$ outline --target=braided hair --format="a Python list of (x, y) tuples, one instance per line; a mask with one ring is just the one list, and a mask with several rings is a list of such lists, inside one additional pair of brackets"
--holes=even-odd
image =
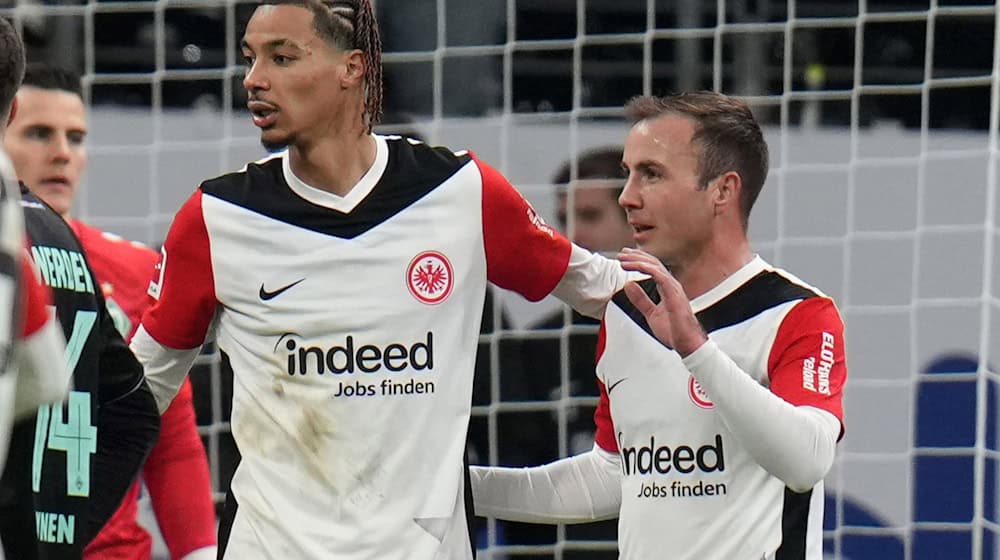
[(342, 50), (359, 49), (366, 58), (364, 81), (365, 90), (364, 109), (364, 116), (369, 133), (382, 118), (383, 107), (382, 65), (381, 61), (382, 47), (379, 31), (371, 0), (264, 0), (263, 4), (278, 5), (297, 5), (308, 9), (314, 14), (314, 28), (318, 35), (331, 44)]

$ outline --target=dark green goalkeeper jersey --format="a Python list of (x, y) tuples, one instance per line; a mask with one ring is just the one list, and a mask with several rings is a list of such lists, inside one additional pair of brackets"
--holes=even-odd
[(35, 196), (23, 190), (22, 206), (33, 259), (44, 283), (52, 288), (55, 310), (67, 342), (65, 362), (72, 371), (72, 383), (63, 405), (41, 406), (36, 416), (15, 425), (9, 458), (0, 489), (0, 533), (7, 558), (64, 560), (81, 558), (84, 547), (114, 513), (158, 436), (159, 420), (156, 405), (143, 376), (142, 368), (116, 329), (105, 305), (101, 290), (85, 258), (81, 245), (65, 221)]

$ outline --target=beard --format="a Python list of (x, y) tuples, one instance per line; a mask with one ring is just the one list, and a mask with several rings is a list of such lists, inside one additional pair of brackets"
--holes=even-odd
[(289, 135), (281, 138), (275, 138), (269, 139), (266, 137), (267, 131), (262, 131), (261, 133), (260, 142), (264, 149), (271, 153), (279, 152), (285, 149), (289, 146), (294, 143), (294, 137)]
[(288, 147), (289, 143), (284, 141), (268, 141), (261, 138), (261, 144), (265, 150), (270, 153), (274, 153), (282, 151)]

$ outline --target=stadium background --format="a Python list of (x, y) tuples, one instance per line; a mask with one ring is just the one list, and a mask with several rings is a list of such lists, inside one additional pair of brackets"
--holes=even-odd
[[(626, 131), (620, 107), (631, 95), (706, 88), (748, 97), (763, 124), (772, 150), (772, 171), (750, 223), (755, 248), (772, 263), (788, 268), (837, 299), (846, 319), (850, 381), (846, 397), (848, 432), (828, 481), (827, 552), (844, 560), (998, 558), (996, 364), (1000, 363), (1000, 196), (1000, 70), (997, 7), (987, 0), (717, 0), (377, 0), (385, 47), (387, 117), (381, 131), (412, 131), (435, 143), (470, 149), (505, 172), (550, 223), (555, 223), (555, 189), (549, 182), (559, 164), (585, 148), (620, 143)], [(175, 210), (201, 179), (235, 168), (264, 154), (245, 111), (238, 37), (253, 3), (230, 0), (86, 1), (3, 0), (0, 13), (15, 16), (29, 44), (29, 56), (82, 71), (91, 108), (90, 164), (77, 214), (95, 225), (153, 245), (161, 240)], [(588, 412), (594, 399), (562, 390), (546, 401), (528, 403), (503, 401), (499, 390), (503, 341), (527, 337), (554, 336), (564, 356), (577, 326), (546, 334), (523, 330), (556, 304), (527, 305), (501, 292), (482, 343), (486, 392), (474, 409), (473, 431), (489, 441), (482, 460), (504, 461), (503, 427), (542, 416), (555, 420), (551, 454), (566, 454), (578, 447), (566, 438), (568, 421)], [(219, 499), (229, 478), (228, 385), (210, 351), (193, 377), (199, 397), (199, 418)], [(559, 528), (524, 546), (510, 540), (510, 528), (489, 521), (479, 538), (489, 558), (597, 558), (601, 533)]]

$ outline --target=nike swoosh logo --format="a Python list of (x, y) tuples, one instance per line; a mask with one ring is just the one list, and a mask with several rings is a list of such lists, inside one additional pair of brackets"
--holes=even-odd
[(267, 291), (262, 283), (259, 292), (259, 296), (262, 301), (268, 301), (278, 296), (305, 280), (305, 278), (299, 280), (273, 291)]
[(607, 388), (607, 392), (610, 396), (610, 394), (614, 389), (616, 387), (624, 381), (628, 379), (629, 378), (623, 378), (615, 382)]

